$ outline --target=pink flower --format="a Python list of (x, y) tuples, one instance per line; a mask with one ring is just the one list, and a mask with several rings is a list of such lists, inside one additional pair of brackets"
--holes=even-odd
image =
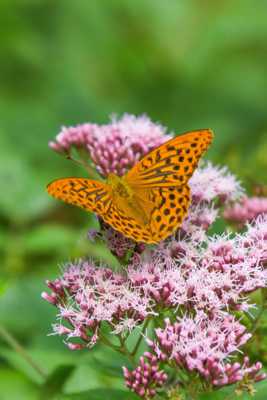
[(193, 202), (200, 203), (198, 202), (204, 201), (209, 203), (217, 198), (219, 198), (221, 202), (236, 201), (243, 194), (243, 190), (239, 182), (234, 175), (231, 174), (225, 166), (220, 168), (214, 166), (209, 162), (199, 167), (194, 173), (192, 177), (189, 182), (191, 189)]
[(182, 224), (179, 234), (184, 234), (189, 235), (197, 241), (202, 243), (206, 238), (206, 233), (209, 228), (215, 221), (219, 215), (219, 208), (222, 204), (239, 199), (243, 192), (243, 190), (238, 180), (225, 168), (219, 168), (214, 166), (209, 162), (207, 163), (202, 163), (195, 171), (192, 177), (189, 181), (191, 192), (192, 201), (187, 215)]
[(251, 223), (247, 223), (247, 231), (244, 235), (240, 235), (239, 238), (240, 245), (247, 249), (247, 251), (250, 256), (250, 258), (255, 260), (261, 265), (266, 267), (267, 259), (267, 214), (261, 215)]
[(201, 241), (201, 236), (204, 241), (205, 235), (203, 235), (213, 223), (214, 223), (218, 216), (219, 212), (215, 207), (213, 203), (209, 204), (205, 202), (201, 202), (197, 203), (191, 203), (189, 210), (188, 215), (184, 220), (182, 224), (182, 230), (188, 235), (192, 235), (196, 237), (198, 241)]
[(231, 308), (247, 311), (252, 306), (246, 295), (253, 291), (267, 286), (267, 271), (264, 264), (267, 258), (267, 226), (266, 219), (261, 219), (248, 226), (248, 231), (243, 234), (232, 237), (226, 235), (210, 237), (205, 236), (203, 243), (197, 241), (194, 235), (188, 236), (179, 241), (173, 240), (159, 246), (151, 255), (150, 261), (137, 264), (128, 267), (128, 278), (131, 282), (133, 288), (140, 287), (142, 295), (151, 298), (155, 303), (168, 308), (181, 307), (192, 310), (205, 310), (206, 312), (224, 310)]
[(156, 394), (158, 389), (162, 387), (167, 380), (167, 375), (164, 370), (160, 370), (158, 360), (155, 356), (148, 352), (143, 355), (145, 356), (140, 357), (139, 365), (133, 371), (129, 371), (126, 367), (123, 367), (124, 374), (126, 386), (142, 398), (153, 398)]
[(246, 343), (251, 336), (246, 331), (245, 327), (235, 320), (233, 316), (225, 314), (209, 316), (201, 312), (192, 317), (185, 315), (179, 318), (173, 323), (168, 319), (165, 320), (165, 327), (156, 329), (156, 340), (152, 342), (149, 338), (147, 341), (159, 361), (170, 364), (174, 361), (178, 368), (184, 368), (192, 372), (196, 371), (206, 380), (215, 386), (221, 386), (231, 384), (242, 380), (245, 376), (250, 378), (254, 382), (260, 380), (265, 379), (265, 374), (258, 374), (262, 366), (259, 362), (249, 367), (249, 360), (246, 356), (242, 366), (236, 362), (232, 364), (226, 361), (230, 355), (238, 350), (240, 346)]
[(70, 154), (72, 147), (85, 150), (90, 158), (94, 163), (97, 169), (103, 176), (107, 176), (111, 172), (121, 176), (129, 169), (134, 166), (139, 159), (152, 150), (172, 137), (165, 134), (167, 130), (160, 125), (154, 123), (146, 116), (137, 116), (125, 114), (119, 119), (113, 118), (110, 124), (104, 125), (100, 125), (88, 123), (67, 128), (63, 127), (61, 131), (57, 136), (55, 141), (48, 144), (54, 151)]
[(144, 297), (140, 297), (140, 289), (132, 290), (131, 285), (123, 275), (114, 273), (111, 269), (102, 267), (96, 267), (94, 263), (80, 260), (77, 264), (69, 264), (66, 269), (61, 279), (47, 282), (48, 287), (52, 290), (52, 294), (43, 293), (42, 297), (49, 302), (55, 305), (58, 309), (58, 319), (62, 322), (54, 326), (54, 333), (66, 335), (68, 340), (74, 337), (81, 339), (84, 346), (93, 346), (96, 342), (98, 338), (98, 330), (101, 322), (107, 322), (115, 333), (131, 331), (135, 327), (141, 323), (152, 311), (149, 303), (151, 299)]
[[(94, 345), (98, 337), (98, 329), (102, 321), (110, 324), (111, 334), (125, 334), (133, 330), (149, 316), (157, 315), (160, 310), (171, 310), (175, 313), (185, 310), (192, 312), (219, 313), (233, 310), (247, 311), (252, 307), (246, 294), (267, 286), (267, 271), (264, 267), (267, 257), (267, 219), (260, 217), (253, 225), (249, 225), (246, 233), (231, 238), (227, 236), (206, 238), (205, 246), (193, 241), (189, 237), (181, 241), (171, 241), (166, 245), (162, 245), (152, 252), (148, 261), (141, 259), (142, 255), (119, 274), (104, 266), (98, 268), (94, 263), (81, 260), (77, 263), (69, 264), (61, 278), (47, 284), (52, 293), (44, 293), (43, 298), (58, 308), (58, 317), (61, 323), (55, 326), (55, 333), (66, 335), (68, 339), (75, 337), (81, 338), (84, 345)], [(71, 331), (66, 331), (66, 326)]]
[(213, 379), (213, 386), (223, 386), (236, 383), (245, 380), (245, 383), (249, 382), (254, 383), (258, 382), (262, 380), (266, 379), (267, 375), (259, 371), (262, 369), (262, 365), (259, 361), (251, 365), (250, 362), (249, 357), (245, 356), (243, 359), (243, 364), (236, 362), (232, 364), (228, 363), (224, 364), (223, 374), (221, 374), (221, 377), (218, 376)]
[(111, 227), (102, 221), (101, 222), (101, 232), (93, 231), (89, 231), (88, 236), (89, 240), (94, 241), (97, 239), (99, 239), (106, 244), (111, 253), (120, 259), (124, 259), (129, 254), (129, 258), (137, 256), (143, 252), (145, 248), (145, 244), (136, 242), (126, 237), (121, 233), (115, 230)]
[(267, 198), (261, 197), (253, 197), (249, 198), (247, 197), (243, 197), (240, 202), (228, 207), (224, 212), (224, 218), (228, 221), (234, 223), (241, 228), (245, 225), (246, 222), (250, 222), (254, 219), (261, 214), (267, 214)]

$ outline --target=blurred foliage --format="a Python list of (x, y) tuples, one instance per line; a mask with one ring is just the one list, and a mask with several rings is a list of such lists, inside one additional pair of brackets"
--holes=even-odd
[[(145, 113), (177, 133), (197, 128), (210, 127), (215, 130), (216, 138), (208, 157), (221, 164), (227, 164), (249, 187), (256, 183), (266, 183), (267, 155), (267, 44), (267, 1), (238, 0), (234, 1), (186, 0), (163, 2), (159, 0), (104, 0), (100, 1), (38, 0), (0, 0), (0, 157), (2, 165), (0, 172), (0, 251), (1, 255), (0, 298), (0, 321), (23, 345), (47, 373), (47, 381), (42, 381), (26, 363), (4, 341), (0, 341), (0, 400), (22, 399), (132, 399), (137, 398), (126, 392), (119, 378), (122, 371), (114, 366), (114, 355), (97, 349), (87, 354), (70, 354), (58, 338), (46, 336), (54, 319), (54, 310), (40, 299), (40, 293), (44, 288), (44, 279), (54, 277), (58, 272), (57, 263), (87, 254), (113, 261), (103, 249), (88, 245), (85, 239), (87, 226), (97, 222), (81, 211), (59, 204), (47, 197), (44, 188), (49, 181), (61, 176), (84, 174), (75, 165), (51, 152), (46, 145), (62, 126), (89, 121), (106, 122), (109, 114), (126, 112), (137, 114)], [(256, 399), (266, 399), (266, 383), (260, 383)], [(266, 364), (267, 344), (262, 342), (259, 350)], [(225, 398), (223, 393), (218, 395), (218, 399)]]

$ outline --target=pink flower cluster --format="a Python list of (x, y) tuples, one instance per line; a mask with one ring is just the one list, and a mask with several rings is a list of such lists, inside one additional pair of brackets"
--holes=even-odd
[(249, 367), (249, 359), (245, 357), (243, 365), (237, 362), (232, 364), (224, 362), (228, 356), (237, 351), (252, 335), (246, 333), (245, 327), (235, 320), (233, 316), (226, 314), (208, 316), (202, 312), (198, 312), (194, 318), (186, 315), (178, 319), (172, 324), (169, 319), (165, 319), (165, 327), (156, 329), (156, 340), (152, 341), (148, 339), (148, 343), (156, 357), (157, 360), (170, 364), (174, 361), (178, 368), (184, 368), (191, 372), (196, 371), (207, 381), (216, 386), (222, 386), (232, 384), (242, 380), (245, 376), (255, 381), (258, 381), (266, 378), (266, 374), (258, 372), (262, 367), (261, 363), (257, 363)]
[(110, 173), (114, 173), (121, 176), (129, 169), (135, 165), (137, 161), (151, 150), (157, 147), (172, 137), (165, 134), (167, 130), (160, 125), (152, 122), (148, 117), (144, 116), (136, 117), (132, 115), (124, 114), (121, 119), (117, 119), (113, 118), (110, 124), (102, 125), (87, 123), (71, 127), (63, 127), (60, 133), (57, 135), (56, 140), (49, 143), (50, 147), (57, 152), (62, 153), (69, 154), (73, 148), (85, 150), (89, 157), (94, 163), (97, 169), (101, 175), (106, 176)]
[(197, 169), (190, 180), (190, 185), (192, 193), (193, 202), (198, 202), (203, 201), (209, 203), (217, 198), (219, 199), (221, 203), (238, 200), (244, 191), (240, 183), (235, 176), (230, 173), (226, 167), (217, 167), (213, 166), (209, 161), (207, 164)]
[(238, 235), (232, 238), (217, 236), (206, 239), (202, 246), (188, 238), (178, 242), (174, 240), (156, 249), (149, 262), (139, 264), (128, 268), (128, 278), (134, 287), (141, 287), (144, 296), (149, 296), (157, 303), (172, 307), (180, 307), (210, 311), (215, 310), (222, 310), (229, 307), (236, 309), (248, 310), (250, 306), (246, 294), (267, 285), (267, 272), (264, 268), (264, 263), (266, 259), (267, 243), (266, 239), (258, 241), (266, 227), (267, 219), (259, 219), (255, 224), (249, 227), (249, 231), (242, 235)]
[[(138, 367), (134, 370), (130, 371), (125, 367), (123, 367), (123, 371), (125, 379), (126, 386), (143, 398), (152, 398), (156, 395), (157, 389), (161, 388), (164, 384), (167, 381), (168, 377), (164, 370), (160, 370), (158, 359), (157, 357), (148, 352), (146, 352), (140, 359)], [(146, 362), (145, 357), (147, 360)]]
[[(119, 336), (121, 342), (125, 343), (132, 332), (145, 338), (150, 351), (143, 354), (134, 370), (123, 368), (126, 386), (141, 397), (148, 399), (154, 397), (159, 390), (164, 392), (170, 383), (169, 371), (176, 372), (182, 369), (184, 373), (197, 375), (204, 385), (219, 387), (239, 382), (256, 382), (266, 378), (265, 374), (260, 372), (262, 365), (258, 362), (251, 364), (247, 356), (241, 355), (242, 346), (252, 337), (245, 326), (235, 316), (237, 310), (240, 316), (254, 307), (248, 294), (258, 289), (267, 287), (267, 216), (266, 199), (243, 198), (244, 192), (238, 180), (225, 168), (219, 168), (204, 162), (195, 172), (189, 182), (192, 198), (188, 215), (184, 220), (181, 228), (171, 237), (154, 248), (135, 243), (101, 222), (101, 233), (95, 231), (88, 236), (92, 239), (100, 238), (117, 258), (124, 262), (128, 259), (128, 264), (117, 273), (107, 266), (99, 265), (92, 261), (82, 260), (68, 264), (61, 278), (46, 283), (50, 291), (41, 295), (58, 309), (58, 322), (53, 327), (54, 334), (63, 336), (69, 348), (75, 350), (90, 348), (103, 339), (102, 325), (106, 326), (104, 335)], [(162, 127), (151, 122), (148, 118), (125, 115), (119, 120), (114, 119), (107, 125), (86, 124), (63, 129), (50, 146), (56, 151), (71, 154), (72, 148), (85, 151), (104, 177), (111, 172), (122, 175), (149, 151), (170, 138)], [(247, 222), (244, 233), (208, 236), (208, 229), (220, 215), (221, 207), (225, 207), (224, 217), (243, 226)], [(155, 325), (145, 333), (145, 328), (152, 319)], [(164, 327), (157, 321), (165, 321)]]
[[(140, 289), (132, 290), (131, 286), (123, 274), (116, 274), (111, 269), (102, 267), (97, 267), (92, 263), (85, 261), (80, 261), (76, 264), (69, 264), (61, 279), (57, 279), (53, 282), (49, 281), (47, 283), (48, 287), (52, 290), (52, 295), (45, 292), (42, 295), (43, 298), (57, 307), (59, 312), (58, 318), (61, 322), (53, 327), (55, 334), (66, 335), (67, 339), (76, 338), (81, 338), (81, 347), (93, 346), (98, 339), (98, 330), (101, 322), (107, 322), (114, 331), (115, 335), (132, 329), (144, 321), (145, 318), (152, 313), (149, 297), (140, 296)], [(73, 348), (71, 343), (69, 348)]]
[(173, 313), (192, 312), (220, 313), (230, 309), (247, 311), (251, 306), (246, 295), (252, 291), (267, 286), (267, 272), (264, 268), (267, 252), (267, 218), (261, 218), (248, 228), (246, 233), (231, 238), (213, 237), (202, 248), (189, 240), (168, 243), (167, 247), (158, 247), (151, 256), (150, 260), (131, 265), (122, 273), (114, 273), (110, 268), (98, 267), (92, 262), (82, 261), (68, 265), (61, 279), (57, 279), (53, 282), (48, 282), (48, 287), (52, 290), (52, 294), (44, 293), (43, 297), (58, 308), (58, 318), (61, 323), (54, 326), (55, 333), (66, 335), (67, 339), (80, 338), (83, 346), (91, 346), (95, 344), (98, 338), (98, 330), (102, 321), (109, 322), (113, 334), (126, 334), (138, 326), (149, 316), (157, 315), (160, 310), (172, 310)]
[(236, 203), (233, 205), (226, 208), (224, 212), (224, 218), (228, 221), (235, 224), (241, 229), (246, 223), (246, 222), (250, 222), (261, 214), (267, 214), (267, 198), (263, 197), (253, 197), (249, 198), (247, 197), (243, 197), (240, 202)]
[(226, 167), (216, 167), (209, 162), (207, 163), (203, 163), (194, 173), (189, 182), (189, 185), (191, 189), (192, 202), (189, 209), (188, 216), (183, 222), (182, 227), (182, 231), (186, 232), (188, 235), (193, 236), (198, 240), (203, 240), (208, 229), (215, 221), (219, 214), (219, 206), (238, 200), (243, 194), (243, 190), (239, 182), (234, 175), (231, 174)]

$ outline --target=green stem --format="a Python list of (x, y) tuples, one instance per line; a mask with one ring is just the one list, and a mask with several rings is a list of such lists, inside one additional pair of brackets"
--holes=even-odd
[(83, 149), (78, 150), (78, 152), (81, 159), (80, 164), (82, 164), (85, 168), (87, 171), (90, 178), (98, 180), (103, 181), (103, 179), (98, 173), (95, 168), (93, 168), (90, 164), (90, 160), (88, 155), (86, 151), (86, 154)]
[(99, 334), (99, 337), (102, 342), (106, 345), (114, 350), (122, 353), (121, 348), (120, 346), (117, 346), (114, 344), (107, 338), (102, 334)]
[(150, 321), (150, 320), (148, 317), (144, 324), (142, 330), (136, 343), (134, 348), (131, 353), (132, 356), (135, 356), (138, 350), (143, 338), (144, 333), (147, 328)]
[(120, 335), (119, 337), (119, 341), (120, 339), (121, 346), (117, 346), (115, 345), (108, 339), (103, 335), (101, 335), (103, 334), (99, 335), (101, 341), (106, 345), (116, 351), (122, 354), (127, 357), (131, 363), (131, 364), (135, 365), (135, 361), (134, 358), (125, 345)]
[(135, 360), (134, 355), (130, 352), (125, 344), (125, 340), (120, 336), (122, 335), (119, 335), (119, 339), (121, 344), (121, 348), (124, 354), (128, 357), (130, 362), (134, 365), (135, 365)]
[(265, 309), (262, 305), (261, 307), (256, 318), (257, 319), (254, 319), (253, 323), (253, 327), (250, 332), (253, 335), (256, 331), (258, 328), (260, 321), (261, 318), (263, 313), (264, 313)]
[(251, 331), (252, 334), (254, 334), (258, 327), (262, 316), (265, 310), (266, 310), (267, 302), (267, 293), (266, 289), (261, 289), (261, 303), (259, 311), (257, 315), (256, 319), (254, 319), (253, 323), (253, 327)]
[(32, 358), (20, 344), (4, 327), (0, 325), (0, 335), (10, 346), (12, 348), (29, 364), (30, 364), (33, 369), (45, 380), (47, 378), (47, 374), (46, 373)]

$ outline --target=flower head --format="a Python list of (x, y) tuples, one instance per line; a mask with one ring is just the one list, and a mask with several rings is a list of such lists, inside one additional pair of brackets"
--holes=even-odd
[(98, 328), (101, 322), (109, 323), (113, 334), (125, 334), (138, 326), (150, 315), (156, 315), (159, 309), (164, 310), (200, 312), (220, 314), (230, 309), (247, 311), (251, 306), (247, 294), (257, 289), (267, 287), (267, 271), (264, 267), (267, 257), (267, 227), (266, 218), (260, 218), (253, 225), (249, 225), (246, 233), (232, 237), (212, 237), (207, 240), (204, 247), (198, 246), (188, 238), (180, 242), (172, 241), (166, 247), (162, 246), (151, 253), (148, 261), (140, 259), (132, 263), (122, 273), (116, 273), (106, 266), (98, 267), (92, 262), (82, 260), (68, 265), (62, 277), (52, 282), (48, 281), (48, 287), (52, 290), (51, 294), (43, 294), (44, 298), (58, 308), (58, 317), (60, 324), (55, 326), (55, 333), (67, 335), (69, 339), (75, 336), (81, 338), (88, 345), (93, 345), (97, 339)]
[(160, 370), (160, 369), (157, 357), (148, 352), (143, 355), (145, 356), (140, 357), (139, 364), (135, 370), (130, 371), (125, 367), (123, 367), (124, 376), (126, 385), (129, 388), (142, 398), (153, 398), (156, 394), (157, 390), (162, 387), (167, 380), (167, 375), (164, 370)]
[(57, 152), (66, 153), (70, 153), (73, 147), (79, 150), (83, 149), (94, 163), (101, 175), (106, 176), (110, 173), (114, 173), (121, 176), (129, 169), (135, 165), (137, 161), (150, 151), (163, 143), (172, 137), (166, 134), (166, 129), (160, 125), (153, 123), (147, 116), (137, 116), (125, 114), (119, 119), (113, 118), (109, 124), (104, 125), (100, 125), (88, 123), (71, 127), (63, 127), (61, 131), (57, 136), (55, 141), (49, 143), (50, 147)]
[(76, 263), (72, 263), (68, 265), (61, 279), (47, 282), (48, 287), (52, 290), (52, 294), (43, 293), (43, 298), (53, 304), (58, 308), (58, 318), (61, 323), (54, 326), (54, 333), (67, 335), (67, 339), (75, 337), (82, 339), (84, 346), (93, 346), (96, 342), (98, 337), (97, 334), (100, 323), (105, 322), (109, 323), (115, 333), (131, 331), (135, 326), (139, 325), (152, 311), (149, 302), (150, 298), (140, 297), (140, 289), (132, 290), (131, 285), (123, 275), (115, 273), (110, 269), (106, 267), (97, 267), (93, 262), (83, 261), (81, 260)]
[(201, 312), (194, 317), (184, 316), (173, 323), (168, 319), (165, 320), (165, 327), (156, 329), (156, 340), (152, 341), (148, 338), (148, 343), (156, 357), (158, 361), (170, 363), (173, 361), (179, 367), (184, 368), (192, 372), (196, 371), (206, 380), (215, 386), (221, 386), (231, 384), (242, 380), (245, 376), (249, 376), (251, 380), (257, 381), (265, 378), (265, 374), (259, 374), (262, 364), (258, 363), (251, 366), (249, 364), (249, 359), (245, 357), (242, 366), (239, 362), (230, 363), (226, 361), (232, 353), (238, 350), (240, 346), (247, 342), (251, 335), (247, 333), (245, 327), (235, 320), (233, 316), (228, 315), (208, 316), (205, 313)]
[(187, 216), (184, 220), (181, 227), (180, 232), (190, 236), (200, 243), (206, 240), (206, 233), (210, 226), (212, 225), (219, 215), (219, 208), (222, 204), (226, 204), (231, 201), (235, 201), (241, 197), (243, 190), (239, 182), (225, 167), (221, 168), (214, 166), (209, 162), (207, 163), (203, 163), (195, 170), (193, 175), (189, 181), (189, 185), (191, 189), (191, 195), (192, 201)]
[(245, 222), (250, 222), (261, 214), (267, 214), (267, 198), (263, 197), (243, 197), (240, 202), (226, 208), (224, 212), (224, 217), (226, 220), (235, 224), (241, 228), (247, 223)]
[(192, 177), (189, 182), (191, 189), (192, 196), (193, 202), (197, 202), (204, 201), (209, 203), (217, 198), (222, 202), (235, 201), (243, 194), (243, 190), (239, 182), (234, 175), (231, 174), (226, 167), (217, 167), (213, 166), (209, 161), (207, 164), (202, 164), (194, 173)]

